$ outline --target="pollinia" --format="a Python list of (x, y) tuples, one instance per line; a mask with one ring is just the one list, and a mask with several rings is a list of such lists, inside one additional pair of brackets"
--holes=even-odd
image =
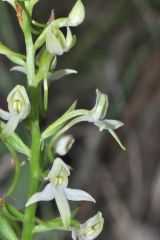
[[(21, 29), (23, 33), (26, 47), (26, 55), (15, 52), (7, 47), (2, 43), (0, 43), (0, 53), (6, 56), (13, 64), (12, 70), (21, 72), (26, 80), (25, 86), (19, 85), (15, 86), (10, 92), (6, 100), (8, 104), (8, 111), (0, 109), (0, 137), (12, 156), (15, 167), (15, 175), (12, 183), (8, 191), (1, 200), (0, 217), (0, 239), (9, 240), (30, 240), (34, 239), (37, 233), (53, 230), (70, 231), (73, 239), (86, 240), (91, 240), (96, 238), (102, 231), (104, 221), (101, 211), (82, 223), (77, 220), (70, 207), (70, 201), (88, 201), (95, 203), (95, 199), (88, 193), (82, 190), (69, 188), (69, 180), (71, 167), (62, 160), (63, 156), (68, 153), (75, 140), (71, 134), (68, 134), (68, 130), (75, 125), (81, 122), (91, 123), (98, 127), (99, 131), (106, 130), (111, 134), (123, 150), (125, 149), (117, 135), (115, 130), (124, 124), (119, 121), (105, 118), (108, 107), (108, 96), (97, 89), (95, 106), (91, 110), (81, 109), (76, 109), (76, 102), (59, 118), (44, 130), (40, 129), (40, 122), (41, 110), (47, 111), (48, 105), (48, 90), (49, 82), (59, 79), (68, 74), (76, 74), (77, 71), (70, 69), (65, 69), (57, 70), (57, 58), (71, 50), (76, 42), (76, 36), (72, 34), (72, 28), (76, 27), (84, 21), (85, 15), (85, 9), (81, 0), (77, 0), (67, 17), (56, 19), (52, 13), (47, 23), (43, 24), (36, 21), (32, 18), (32, 13), (35, 6), (40, 0), (4, 0), (13, 7)], [(26, 161), (29, 166), (29, 177), (28, 181), (29, 187), (28, 197), (23, 212), (17, 209), (7, 202), (7, 196), (12, 194), (16, 186), (20, 168), (19, 157), (22, 156), (18, 153), (24, 154), (27, 160)], [(48, 221), (36, 217), (36, 211), (37, 203), (43, 201), (53, 201), (57, 206), (59, 212), (59, 216)], [(21, 122), (27, 119), (23, 124), (27, 124), (26, 130), (30, 136), (30, 146), (27, 145), (16, 132)], [(33, 42), (33, 35), (38, 32), (36, 39)], [(40, 185), (44, 181), (43, 189), (40, 192)], [(41, 156), (45, 156), (45, 165)]]

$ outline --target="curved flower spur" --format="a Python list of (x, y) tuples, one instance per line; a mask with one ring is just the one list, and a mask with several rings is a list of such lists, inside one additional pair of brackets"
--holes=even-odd
[(9, 112), (0, 109), (0, 116), (3, 120), (7, 120), (8, 121), (2, 133), (3, 136), (8, 136), (15, 131), (16, 128), (19, 122), (24, 119), (29, 115), (31, 107), (28, 96), (24, 87), (25, 86), (17, 85), (9, 94), (7, 98)]
[(70, 175), (70, 167), (63, 162), (61, 158), (56, 158), (50, 171), (45, 179), (50, 181), (43, 190), (42, 192), (35, 193), (28, 201), (26, 204), (26, 207), (36, 202), (43, 201), (49, 201), (55, 199), (56, 203), (62, 219), (63, 225), (67, 228), (70, 226), (71, 214), (70, 208), (67, 199), (73, 201), (91, 201), (95, 203), (95, 201), (93, 197), (86, 192), (81, 190), (68, 188), (68, 178)]

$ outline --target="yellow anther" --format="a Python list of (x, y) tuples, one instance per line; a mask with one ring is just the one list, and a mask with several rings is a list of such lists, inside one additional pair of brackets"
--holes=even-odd
[(22, 102), (19, 100), (14, 100), (13, 107), (15, 111), (19, 113), (21, 111), (22, 107)]
[(93, 234), (95, 230), (92, 226), (91, 228), (87, 229), (85, 233), (86, 236), (89, 236)]
[(57, 176), (55, 180), (55, 185), (59, 185), (62, 184), (63, 180), (63, 179), (61, 176)]

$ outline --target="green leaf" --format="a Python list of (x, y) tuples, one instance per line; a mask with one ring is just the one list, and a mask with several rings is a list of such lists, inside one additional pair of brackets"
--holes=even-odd
[[(16, 151), (20, 153), (22, 153), (26, 155), (28, 158), (30, 154), (30, 149), (26, 146), (19, 136), (15, 133), (12, 133), (11, 135), (5, 138), (0, 134), (0, 137), (3, 142), (7, 147), (11, 148)], [(0, 133), (2, 132), (5, 126), (5, 124), (1, 122), (0, 123)]]
[[(61, 219), (60, 218), (56, 218), (56, 219), (51, 220), (47, 222), (44, 222), (35, 226), (33, 230), (33, 233), (37, 233), (49, 231), (56, 230), (67, 230), (64, 226)], [(73, 219), (71, 219), (71, 226), (74, 227), (79, 227), (79, 222), (77, 220)]]
[(49, 74), (49, 78), (47, 78), (51, 81), (57, 80), (65, 76), (72, 74), (76, 74), (78, 72), (76, 70), (70, 69), (61, 69), (63, 70), (59, 70), (52, 72), (54, 73)]
[(26, 59), (24, 55), (17, 53), (8, 48), (4, 45), (1, 43), (0, 44), (0, 54), (5, 55), (8, 59), (17, 64), (23, 66), (25, 66), (25, 59)]
[(24, 217), (23, 213), (22, 213), (14, 207), (13, 206), (9, 204), (5, 204), (2, 209), (2, 210), (6, 217), (7, 217), (12, 220), (16, 221), (20, 221), (22, 222), (24, 221)]
[(89, 111), (88, 110), (80, 109), (79, 110), (75, 110), (70, 112), (67, 112), (64, 114), (58, 119), (54, 122), (42, 133), (41, 139), (43, 142), (43, 140), (52, 136), (56, 133), (58, 127), (62, 124), (64, 124), (69, 120), (78, 116), (85, 115), (87, 115)]
[(10, 225), (7, 219), (0, 215), (0, 235), (1, 239), (6, 240), (18, 240), (18, 239), (14, 231)]

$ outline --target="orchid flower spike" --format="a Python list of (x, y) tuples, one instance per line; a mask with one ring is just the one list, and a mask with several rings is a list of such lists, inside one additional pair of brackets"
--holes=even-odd
[(74, 45), (76, 41), (76, 36), (74, 35), (72, 35), (72, 33), (69, 27), (67, 27), (67, 34), (65, 39), (65, 37), (60, 29), (55, 26), (50, 26), (48, 29), (46, 36), (46, 48), (48, 52), (52, 55), (61, 55), (65, 52), (68, 52)]
[(115, 139), (123, 150), (125, 150), (125, 148), (120, 141), (120, 140), (114, 130), (115, 130), (124, 125), (121, 121), (108, 119), (104, 119), (107, 112), (108, 106), (108, 99), (107, 95), (106, 95), (102, 93), (97, 89), (96, 92), (97, 96), (96, 99), (96, 103), (93, 109), (89, 112), (88, 121), (89, 122), (93, 122), (99, 129), (99, 131), (101, 131), (105, 129), (107, 129), (110, 133)]
[(68, 178), (70, 175), (70, 167), (63, 162), (61, 158), (56, 158), (50, 171), (45, 179), (50, 181), (43, 190), (44, 191), (36, 193), (26, 202), (26, 207), (36, 202), (43, 201), (49, 201), (55, 199), (56, 203), (62, 219), (63, 225), (67, 228), (70, 226), (71, 214), (70, 208), (67, 199), (73, 201), (90, 201), (95, 202), (94, 198), (86, 192), (81, 190), (68, 188)]
[(74, 137), (70, 134), (66, 135), (65, 135), (60, 138), (57, 142), (55, 146), (55, 151), (58, 155), (63, 156), (67, 154), (71, 148), (75, 141)]
[(6, 1), (10, 4), (15, 8), (16, 8), (16, 3), (15, 5), (16, 0), (3, 0), (1, 1)]
[(98, 212), (96, 215), (88, 220), (83, 224), (81, 224), (79, 229), (73, 229), (72, 232), (72, 238), (73, 240), (77, 240), (78, 237), (78, 240), (92, 240), (96, 238), (101, 232), (103, 228), (104, 220), (101, 212)]
[(20, 85), (17, 85), (9, 94), (7, 98), (9, 112), (3, 111), (5, 110), (0, 109), (0, 116), (3, 120), (7, 120), (8, 121), (5, 128), (2, 133), (2, 135), (7, 136), (14, 132), (19, 122), (24, 119), (29, 115), (31, 107), (30, 104), (28, 96), (24, 87)]

